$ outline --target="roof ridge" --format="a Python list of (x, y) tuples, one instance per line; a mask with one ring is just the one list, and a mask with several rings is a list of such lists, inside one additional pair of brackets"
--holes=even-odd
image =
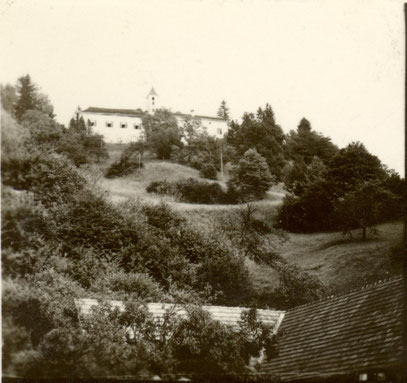
[(336, 294), (333, 294), (315, 301), (309, 302), (302, 305), (296, 306), (292, 308), (287, 310), (288, 311), (286, 312), (298, 310), (297, 309), (305, 307), (337, 298), (345, 296), (357, 291), (361, 291), (372, 287), (378, 285), (383, 285), (386, 283), (392, 282), (396, 280), (400, 280), (404, 279), (402, 274), (397, 274), (388, 277), (384, 279), (378, 280), (374, 282), (369, 283), (357, 288), (352, 289), (345, 292), (340, 292)]
[[(191, 305), (196, 306), (201, 308), (205, 307), (210, 308), (212, 307), (228, 309), (237, 309), (248, 310), (253, 309), (265, 311), (269, 311), (281, 313), (284, 313), (288, 310), (284, 310), (269, 308), (259, 308), (255, 307), (235, 306), (215, 305), (188, 303), (163, 302), (142, 302), (147, 305), (149, 304), (166, 305), (180, 306), (185, 307), (183, 306)], [(126, 301), (122, 299), (106, 299), (107, 302), (118, 302), (122, 304), (126, 304)], [(98, 298), (74, 298), (74, 300), (98, 301)]]

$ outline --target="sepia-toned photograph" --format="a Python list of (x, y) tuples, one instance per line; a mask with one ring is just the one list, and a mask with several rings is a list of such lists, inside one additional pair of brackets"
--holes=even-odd
[(407, 381), (407, 279), (406, 86), (406, 3), (393, 0), (0, 0), (2, 355), (1, 371), (3, 383), (95, 383), (140, 382), (249, 383), (402, 383)]

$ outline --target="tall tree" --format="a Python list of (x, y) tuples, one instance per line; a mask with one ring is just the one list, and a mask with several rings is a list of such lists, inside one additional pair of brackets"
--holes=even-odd
[(170, 111), (165, 109), (157, 109), (153, 115), (146, 114), (142, 119), (142, 123), (144, 130), (146, 144), (156, 153), (158, 158), (163, 159), (170, 159), (173, 145), (174, 146), (182, 147), (181, 137), (181, 133), (176, 119)]
[(38, 104), (37, 99), (37, 88), (35, 84), (31, 80), (30, 76), (28, 74), (21, 77), (17, 80), (16, 90), (17, 88), (18, 99), (15, 105), (15, 115), (18, 121), (22, 121), (21, 120), (25, 112), (29, 110), (33, 110), (37, 109)]
[(16, 88), (9, 84), (4, 85), (6, 86), (0, 85), (0, 96), (1, 104), (5, 111), (9, 112), (12, 115), (14, 115), (14, 106), (17, 101), (17, 97)]
[(224, 119), (224, 120), (229, 121), (230, 119), (230, 111), (225, 100), (222, 100), (222, 101), (217, 112), (217, 116)]
[(319, 157), (325, 164), (338, 152), (338, 148), (331, 142), (330, 138), (324, 136), (312, 130), (311, 124), (307, 119), (303, 118), (300, 122), (296, 131), (292, 131), (287, 135), (286, 142), (286, 152), (289, 159), (296, 161), (303, 161), (307, 166), (312, 162), (314, 157)]
[(232, 176), (227, 185), (235, 190), (246, 200), (261, 199), (273, 183), (274, 179), (271, 175), (266, 160), (254, 149), (249, 149), (244, 154), (237, 166), (232, 172)]
[(265, 109), (259, 108), (256, 115), (252, 113), (245, 113), (241, 124), (232, 121), (227, 137), (227, 142), (232, 146), (235, 157), (235, 161), (238, 161), (248, 149), (253, 148), (262, 156), (266, 159), (269, 168), (272, 175), (276, 176), (278, 181), (282, 180), (283, 170), (285, 163), (283, 147), (285, 136), (280, 126), (276, 123), (274, 113), (270, 105), (267, 104)]
[(336, 189), (336, 192), (340, 195), (356, 189), (358, 185), (364, 182), (369, 181), (379, 180), (383, 181), (387, 178), (387, 174), (379, 158), (369, 153), (363, 144), (359, 142), (353, 142), (343, 149), (340, 150), (331, 160), (328, 165), (327, 178)]

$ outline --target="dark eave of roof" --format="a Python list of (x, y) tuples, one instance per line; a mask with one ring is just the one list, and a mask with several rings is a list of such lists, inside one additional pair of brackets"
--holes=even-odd
[(112, 114), (123, 115), (141, 117), (147, 114), (140, 109), (124, 109), (108, 108), (90, 107), (82, 111), (84, 113), (93, 113), (108, 114)]
[[(89, 107), (81, 112), (86, 113), (95, 113), (113, 115), (120, 115), (127, 116), (142, 117), (147, 113), (139, 109), (128, 109), (106, 108), (93, 107)], [(195, 115), (187, 114), (177, 112), (172, 115), (184, 118), (206, 119), (218, 121), (227, 121), (223, 119), (224, 118), (199, 115)]]

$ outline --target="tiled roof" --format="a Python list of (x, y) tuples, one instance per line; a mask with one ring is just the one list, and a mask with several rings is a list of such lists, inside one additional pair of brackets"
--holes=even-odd
[[(249, 309), (240, 307), (210, 306), (202, 306), (203, 309), (210, 313), (213, 319), (232, 326), (237, 325), (241, 318), (241, 313)], [(177, 305), (165, 303), (148, 303), (147, 307), (149, 311), (157, 321), (161, 321), (167, 309), (168, 310), (173, 310), (181, 317), (186, 317), (187, 313), (182, 305)], [(262, 323), (272, 326), (276, 331), (281, 322), (284, 315), (284, 311), (274, 310), (269, 310), (257, 309), (258, 319), (262, 321)], [(94, 299), (75, 299), (75, 304), (79, 312), (84, 315), (89, 314), (92, 307), (98, 305), (98, 301)], [(125, 308), (121, 301), (108, 301), (114, 307), (118, 307), (121, 311)]]
[(303, 306), (287, 311), (279, 331), (281, 335), (278, 357), (265, 363), (262, 368), (264, 372), (276, 374), (283, 380), (298, 380), (306, 378), (312, 378), (343, 375), (353, 373), (366, 372), (370, 369), (391, 368), (400, 365), (402, 349), (403, 277), (396, 277), (346, 294)]
[(90, 107), (82, 111), (84, 113), (91, 113), (110, 114), (114, 114), (132, 116), (141, 117), (145, 115), (145, 114), (146, 113), (139, 109), (124, 109), (104, 108), (94, 107)]

